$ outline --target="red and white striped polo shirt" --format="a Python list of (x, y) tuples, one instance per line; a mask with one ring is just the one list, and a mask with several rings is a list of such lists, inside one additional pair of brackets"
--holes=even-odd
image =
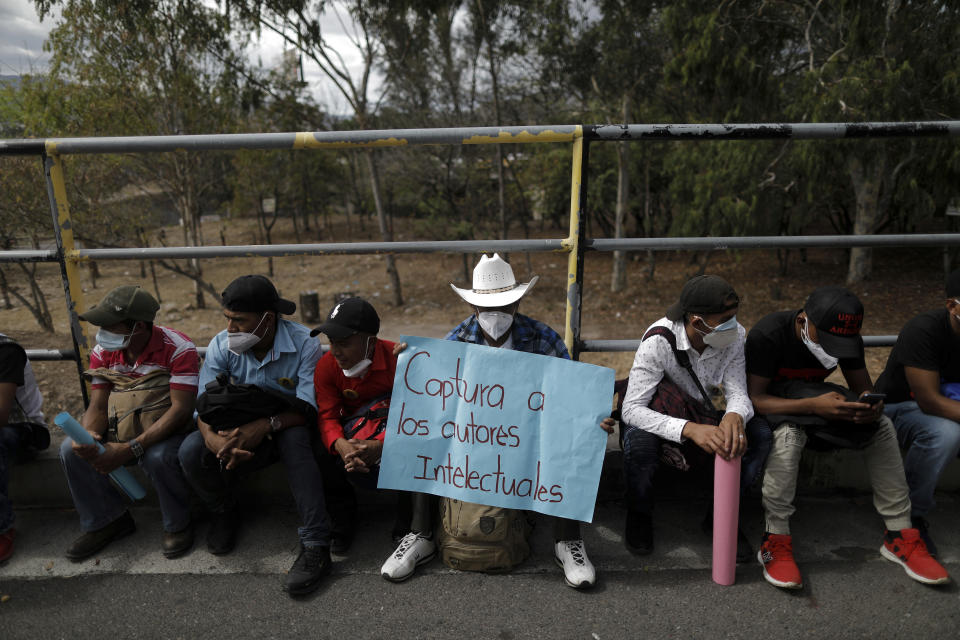
[[(168, 328), (154, 325), (151, 337), (146, 347), (134, 364), (127, 364), (121, 351), (106, 351), (98, 344), (90, 354), (90, 368), (107, 368), (134, 378), (141, 377), (157, 370), (167, 371), (171, 374), (170, 389), (196, 392), (199, 378), (199, 358), (194, 344), (184, 333)], [(103, 378), (94, 377), (91, 382), (93, 389), (109, 389), (113, 385)]]

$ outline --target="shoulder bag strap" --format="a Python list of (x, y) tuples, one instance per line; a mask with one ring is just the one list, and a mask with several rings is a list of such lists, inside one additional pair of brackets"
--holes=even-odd
[(669, 328), (659, 325), (650, 328), (645, 334), (641, 341), (643, 341), (650, 337), (657, 335), (664, 337), (669, 344), (674, 354), (677, 361), (689, 374), (700, 393), (707, 409), (712, 410), (715, 415), (718, 414), (709, 395), (706, 392), (694, 370), (687, 353), (678, 349), (676, 345), (676, 338), (673, 332)]

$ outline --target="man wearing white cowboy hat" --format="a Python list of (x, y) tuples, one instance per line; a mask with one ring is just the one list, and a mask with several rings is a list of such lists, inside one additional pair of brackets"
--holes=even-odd
[[(520, 301), (529, 292), (538, 280), (538, 276), (534, 276), (529, 283), (518, 284), (511, 267), (497, 253), (491, 258), (484, 254), (473, 271), (473, 289), (461, 289), (451, 284), (454, 291), (474, 309), (474, 313), (449, 333), (446, 339), (569, 359), (569, 354), (560, 336), (547, 325), (516, 312)], [(566, 584), (575, 588), (589, 588), (595, 583), (595, 570), (586, 553), (578, 522), (554, 517), (555, 559), (563, 569)], [(406, 546), (412, 559), (406, 562), (402, 559), (397, 563), (416, 565), (416, 557), (427, 559), (432, 556), (434, 545), (431, 535), (421, 533), (408, 535), (415, 538)], [(615, 423), (608, 417), (600, 426), (609, 432)], [(414, 510), (419, 507), (415, 501)]]

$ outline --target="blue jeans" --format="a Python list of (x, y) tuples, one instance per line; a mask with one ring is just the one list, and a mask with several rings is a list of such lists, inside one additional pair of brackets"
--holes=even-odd
[(13, 428), (6, 426), (0, 428), (0, 533), (6, 532), (14, 524), (14, 515), (11, 502), (8, 496), (9, 468), (17, 458), (19, 447), (19, 433)]
[[(635, 427), (628, 427), (623, 435), (624, 469), (627, 493), (627, 506), (628, 510), (650, 515), (654, 506), (653, 480), (660, 464), (659, 456), (662, 439), (651, 433)], [(768, 422), (761, 417), (754, 417), (744, 426), (748, 445), (741, 462), (741, 497), (757, 481), (763, 470), (764, 464), (772, 446), (772, 434)], [(695, 462), (689, 458), (709, 458), (709, 455), (691, 441), (687, 441), (682, 447), (687, 454), (688, 462)]]
[(310, 431), (304, 426), (295, 426), (272, 434), (272, 440), (265, 440), (256, 450), (252, 459), (244, 463), (235, 471), (221, 471), (218, 462), (208, 450), (201, 433), (197, 431), (189, 434), (180, 447), (179, 458), (185, 475), (199, 497), (212, 512), (219, 512), (236, 507), (234, 485), (239, 476), (264, 468), (282, 459), (286, 468), (288, 480), (303, 525), (297, 531), (304, 546), (329, 546), (330, 524), (326, 509), (323, 481), (320, 470), (313, 454)]
[(948, 419), (924, 413), (915, 400), (885, 405), (885, 414), (894, 422), (900, 447), (907, 450), (904, 460), (904, 466), (909, 487), (913, 516), (924, 516), (935, 507), (934, 492), (941, 473), (949, 462), (957, 457), (960, 450), (960, 424)]
[[(127, 509), (127, 505), (119, 490), (112, 485), (108, 476), (98, 472), (85, 460), (74, 454), (72, 449), (73, 441), (67, 437), (61, 445), (60, 456), (74, 503), (80, 517), (81, 530), (85, 532), (95, 531), (104, 527), (123, 515)], [(190, 524), (189, 502), (190, 491), (176, 455), (184, 438), (184, 434), (178, 434), (151, 446), (140, 459), (139, 464), (154, 485), (160, 505), (164, 532), (180, 532)]]

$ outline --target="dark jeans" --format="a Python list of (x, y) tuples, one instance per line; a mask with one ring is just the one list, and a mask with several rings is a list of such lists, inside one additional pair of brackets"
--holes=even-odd
[[(75, 506), (80, 517), (81, 530), (85, 532), (95, 531), (106, 526), (124, 514), (127, 509), (127, 501), (110, 481), (108, 476), (99, 473), (85, 460), (74, 454), (72, 439), (66, 438), (60, 447), (60, 457)], [(190, 497), (189, 487), (178, 459), (178, 451), (184, 439), (184, 434), (176, 434), (149, 447), (138, 463), (151, 480), (156, 491), (160, 505), (164, 532), (176, 532), (185, 529), (190, 523), (189, 501)]]
[[(660, 465), (659, 454), (663, 439), (644, 430), (630, 427), (625, 431), (623, 437), (624, 469), (627, 491), (627, 510), (652, 515), (654, 503), (653, 480)], [(748, 445), (741, 462), (741, 497), (759, 478), (772, 445), (772, 434), (768, 423), (763, 418), (755, 417), (746, 424), (745, 431)], [(712, 461), (712, 457), (689, 439), (680, 446), (691, 468), (703, 467)], [(708, 482), (712, 482), (712, 473), (708, 473)], [(705, 467), (709, 471), (713, 467)]]
[(20, 442), (18, 431), (10, 426), (0, 427), (0, 533), (7, 531), (14, 524), (14, 515), (11, 502), (8, 496), (9, 468), (17, 460)]
[(236, 506), (235, 484), (243, 476), (279, 461), (284, 462), (290, 488), (298, 508), (302, 524), (298, 531), (301, 542), (306, 546), (329, 546), (330, 524), (326, 509), (322, 475), (313, 454), (312, 441), (313, 433), (305, 426), (295, 426), (272, 434), (272, 439), (266, 440), (257, 448), (252, 459), (244, 463), (234, 471), (221, 471), (218, 461), (207, 448), (200, 431), (193, 432), (185, 439), (179, 450), (179, 459), (188, 480), (199, 497), (211, 511), (220, 512)]
[[(324, 450), (321, 443), (314, 450), (322, 473), (327, 510), (332, 520), (332, 530), (340, 532), (347, 532), (355, 526), (358, 506), (355, 489), (377, 490), (380, 466), (372, 467), (368, 473), (346, 472), (342, 458)], [(397, 491), (397, 511), (393, 528), (393, 535), (405, 534), (410, 531), (412, 502), (410, 492)]]

